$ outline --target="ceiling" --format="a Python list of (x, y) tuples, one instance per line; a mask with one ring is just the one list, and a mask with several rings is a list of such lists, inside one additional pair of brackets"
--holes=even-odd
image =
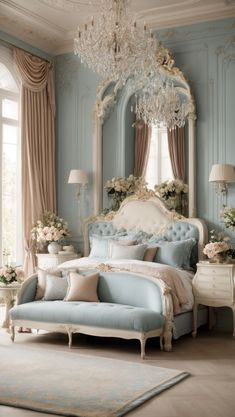
[[(53, 55), (71, 51), (73, 50), (73, 40), (76, 35), (77, 26), (89, 21), (91, 16), (96, 14), (100, 0), (0, 0), (0, 26), (1, 30)], [(163, 28), (175, 27), (185, 25), (206, 21), (221, 19), (235, 16), (235, 0), (131, 0), (131, 10), (136, 17), (137, 21), (146, 22), (148, 26), (155, 30)]]

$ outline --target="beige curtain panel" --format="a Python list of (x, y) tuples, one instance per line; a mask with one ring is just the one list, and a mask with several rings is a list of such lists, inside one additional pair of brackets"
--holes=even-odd
[(175, 129), (169, 130), (168, 128), (168, 144), (170, 157), (172, 168), (173, 174), (175, 178), (175, 179), (179, 179), (183, 181), (184, 183), (185, 179), (185, 157), (184, 134), (184, 128), (180, 128), (176, 127)]
[(24, 266), (25, 276), (32, 274), (35, 269), (35, 257), (31, 235), (32, 225), (41, 215), (46, 210), (56, 212), (55, 163), (55, 128), (54, 124), (55, 114), (55, 102), (53, 70), (51, 64), (37, 57), (15, 48), (14, 51), (14, 59), (19, 71), (22, 80), (21, 99), (21, 112), (22, 116), (21, 125), (22, 175), (22, 202), (23, 224), (23, 232), (25, 256)]
[(141, 177), (141, 176), (145, 176), (147, 165), (149, 154), (151, 138), (151, 127), (148, 127), (144, 122), (141, 124), (136, 124), (141, 127), (136, 127), (135, 144), (135, 149), (134, 170), (134, 176)]

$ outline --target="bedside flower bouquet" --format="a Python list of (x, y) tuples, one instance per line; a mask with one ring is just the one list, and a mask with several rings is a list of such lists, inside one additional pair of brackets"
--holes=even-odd
[[(33, 240), (39, 244), (42, 244), (56, 242), (59, 244), (57, 246), (67, 237), (70, 236), (70, 231), (69, 233), (67, 222), (65, 222), (63, 218), (61, 218), (54, 213), (50, 212), (45, 212), (42, 216), (41, 220), (38, 220), (33, 227), (31, 231), (31, 235)], [(58, 252), (53, 253), (59, 253)]]
[(15, 267), (10, 265), (6, 265), (0, 269), (0, 283), (7, 285), (15, 283), (21, 283), (23, 280), (24, 276), (23, 272), (19, 267)]
[(131, 175), (127, 178), (113, 178), (107, 181), (104, 187), (106, 191), (108, 196), (111, 200), (111, 205), (110, 210), (116, 211), (119, 209), (120, 205), (125, 198), (135, 193), (141, 189), (146, 187), (146, 183), (143, 177), (136, 177)]
[(230, 259), (230, 252), (231, 248), (230, 243), (230, 238), (226, 236), (222, 233), (218, 233), (214, 230), (213, 229), (210, 233), (210, 240), (208, 244), (206, 244), (204, 250), (203, 248), (203, 253), (209, 258), (210, 262), (221, 263), (228, 263)]
[(224, 208), (221, 213), (221, 219), (223, 223), (224, 223), (226, 228), (229, 228), (235, 231), (235, 208), (225, 207)]
[(155, 185), (154, 189), (158, 196), (165, 201), (169, 208), (172, 209), (176, 210), (181, 211), (182, 207), (182, 200), (187, 193), (188, 195), (188, 185), (183, 183), (181, 180), (175, 179), (177, 180), (171, 180), (165, 181), (158, 185)]

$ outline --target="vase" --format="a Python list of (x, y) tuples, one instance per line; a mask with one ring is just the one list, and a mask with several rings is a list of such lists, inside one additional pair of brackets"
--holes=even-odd
[(55, 242), (50, 242), (48, 245), (47, 250), (48, 248), (48, 253), (53, 254), (58, 254), (58, 253), (61, 249), (61, 245), (57, 242), (53, 241)]

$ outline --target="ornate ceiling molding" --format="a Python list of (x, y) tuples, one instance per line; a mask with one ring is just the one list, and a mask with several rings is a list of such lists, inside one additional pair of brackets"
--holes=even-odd
[[(96, 13), (99, 0), (92, 0), (92, 7), (89, 0), (35, 0), (31, 2), (24, 0), (0, 0), (0, 18), (1, 30), (53, 55), (69, 52), (73, 50), (73, 44), (77, 25), (87, 21), (91, 15)], [(137, 20), (144, 21), (154, 30), (165, 28), (171, 28), (179, 26), (231, 17), (235, 16), (235, 0), (168, 0), (158, 2), (151, 0), (132, 0), (132, 9), (136, 16)]]

